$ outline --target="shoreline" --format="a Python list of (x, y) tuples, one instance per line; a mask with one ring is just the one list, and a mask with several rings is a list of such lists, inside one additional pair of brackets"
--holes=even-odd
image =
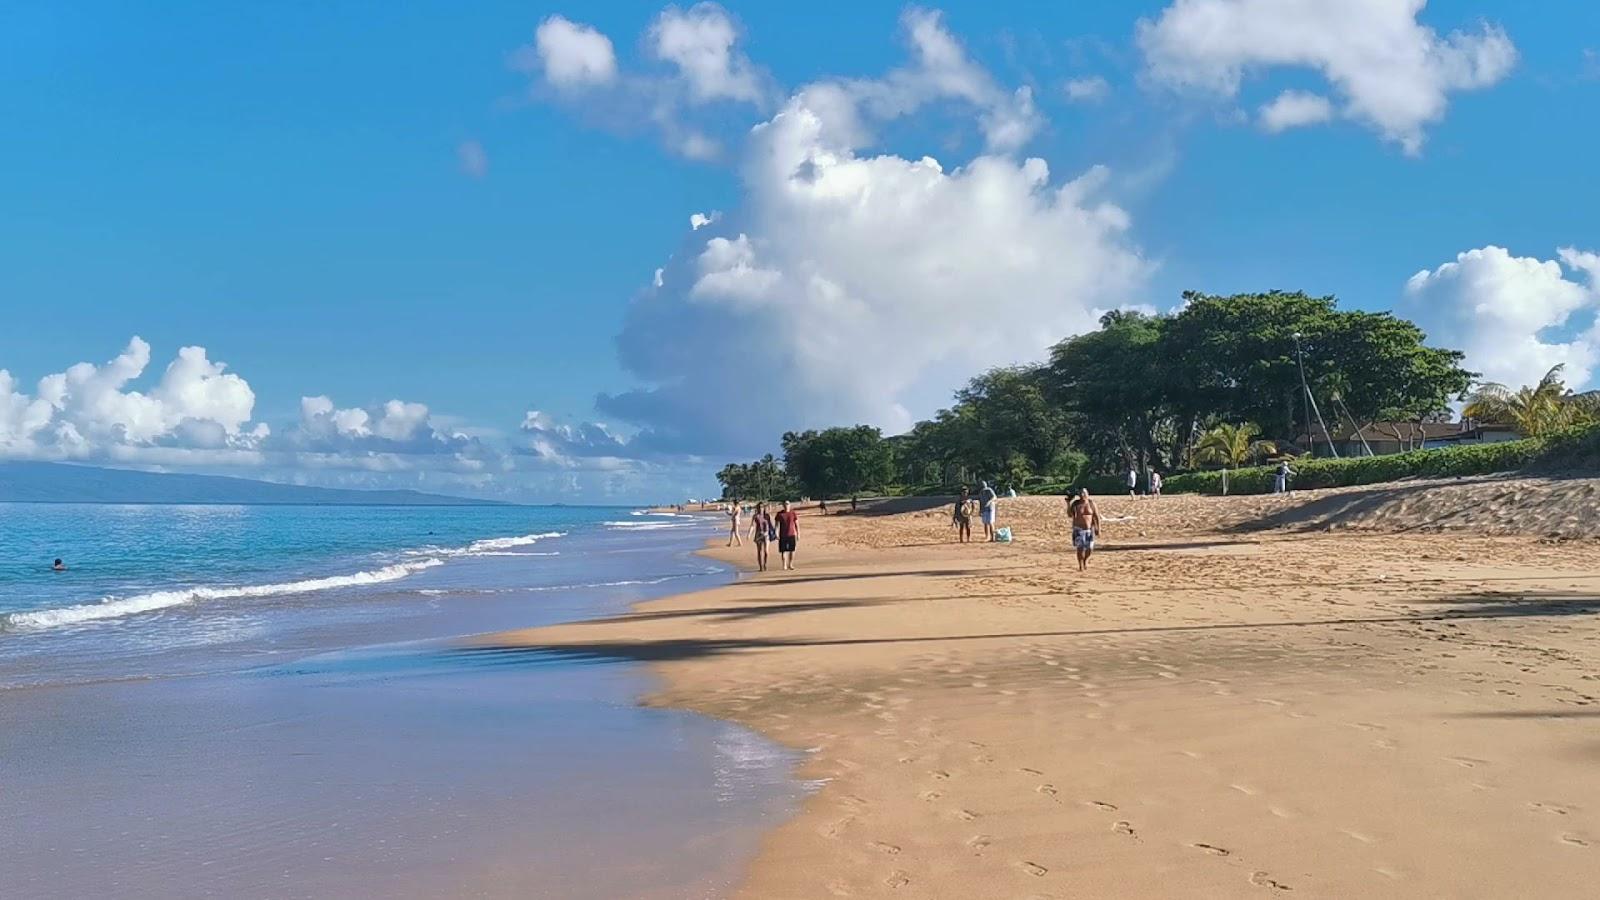
[[(30, 685), (0, 690), (0, 755), (8, 764), (7, 814), (29, 827), (0, 832), (13, 892), (20, 897), (91, 896), (157, 897), (179, 882), (198, 893), (328, 896), (697, 896), (728, 891), (765, 825), (795, 808), (794, 756), (742, 726), (686, 713), (640, 709), (636, 697), (658, 685), (646, 667), (599, 667), (463, 652), (462, 639), (510, 627), (613, 616), (640, 599), (727, 583), (729, 568), (692, 555), (710, 528), (640, 529), (610, 510), (580, 513), (556, 553), (525, 546), (527, 535), (459, 541), (463, 552), (401, 584), (377, 584), (345, 595), (225, 599), (83, 628), (19, 633), (0, 645), (0, 682)], [(249, 630), (222, 630), (229, 616), (249, 616)], [(609, 864), (597, 868), (593, 849), (608, 848)], [(231, 640), (184, 643), (196, 633)], [(130, 840), (154, 827), (161, 841)]]
[(1533, 887), (1543, 896), (1584, 896), (1600, 872), (1600, 785), (1587, 776), (1600, 751), (1587, 723), (1600, 708), (1599, 544), (1467, 534), (1239, 530), (1237, 522), (1309, 506), (1336, 494), (1318, 492), (1290, 501), (1244, 498), (1100, 499), (1110, 523), (1088, 579), (1077, 579), (1059, 532), (1059, 497), (1001, 501), (1020, 538), (1014, 545), (952, 544), (942, 510), (804, 518), (797, 571), (752, 574), (751, 547), (700, 551), (742, 570), (735, 584), (646, 602), (610, 619), (484, 636), (480, 642), (572, 659), (646, 661), (662, 687), (640, 701), (730, 720), (807, 756), (795, 777), (823, 785), (790, 820), (766, 833), (736, 897), (1169, 895), (1177, 882), (1193, 895), (1246, 896), (1293, 891), (1312, 896), (1395, 895), (1503, 896)]

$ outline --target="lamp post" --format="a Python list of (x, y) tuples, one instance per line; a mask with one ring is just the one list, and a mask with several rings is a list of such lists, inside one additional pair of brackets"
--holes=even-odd
[(1306, 404), (1309, 409), (1306, 421), (1308, 438), (1311, 432), (1311, 414), (1314, 413), (1328, 443), (1331, 456), (1335, 458), (1340, 457), (1329, 432), (1317, 406), (1305, 375), (1301, 337), (1301, 333), (1297, 331), (1292, 334), (1295, 344), (1298, 369)]

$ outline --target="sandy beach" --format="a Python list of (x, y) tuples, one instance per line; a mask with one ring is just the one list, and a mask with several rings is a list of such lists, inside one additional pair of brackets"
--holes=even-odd
[[(1431, 897), (1593, 897), (1600, 862), (1600, 544), (1579, 536), (1595, 528), (1596, 481), (1487, 481), (1441, 486), (1421, 484), (1310, 493), (1294, 498), (1100, 498), (1106, 525), (1089, 576), (1079, 578), (1065, 540), (1060, 498), (1005, 499), (1000, 516), (1019, 536), (1013, 545), (954, 544), (947, 508), (803, 517), (799, 571), (747, 574), (728, 587), (650, 602), (623, 616), (480, 639), (508, 651), (651, 662), (664, 687), (645, 701), (734, 720), (808, 754), (802, 775), (822, 784), (797, 817), (768, 834), (738, 896), (1112, 897), (1355, 896)], [(749, 565), (749, 546), (713, 555)]]

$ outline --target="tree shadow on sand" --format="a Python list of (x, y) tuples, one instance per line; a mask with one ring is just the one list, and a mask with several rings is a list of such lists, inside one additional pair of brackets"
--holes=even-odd
[[(977, 633), (952, 635), (855, 638), (676, 638), (645, 640), (597, 640), (541, 644), (486, 643), (455, 647), (442, 652), (493, 665), (534, 665), (558, 663), (660, 662), (706, 658), (729, 654), (772, 649), (913, 644), (934, 645), (974, 641), (995, 641), (1236, 631), (1268, 631), (1284, 629), (1524, 618), (1549, 618), (1600, 613), (1600, 595), (1545, 592), (1511, 596), (1499, 594), (1476, 594), (1427, 603), (1450, 608), (1410, 615), (1308, 619), (1268, 622), (1138, 626), (1131, 627)], [(621, 617), (597, 625), (626, 625), (630, 617)]]

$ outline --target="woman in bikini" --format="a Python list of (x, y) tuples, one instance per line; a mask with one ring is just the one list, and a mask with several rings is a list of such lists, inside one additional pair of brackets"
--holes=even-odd
[(774, 527), (771, 516), (767, 513), (765, 503), (758, 503), (751, 519), (751, 538), (756, 550), (758, 570), (763, 572), (767, 570), (768, 558), (768, 541), (772, 534)]
[(727, 546), (731, 547), (737, 545), (742, 547), (742, 541), (740, 533), (742, 510), (739, 500), (735, 499), (730, 502), (728, 513), (730, 524), (729, 540)]

